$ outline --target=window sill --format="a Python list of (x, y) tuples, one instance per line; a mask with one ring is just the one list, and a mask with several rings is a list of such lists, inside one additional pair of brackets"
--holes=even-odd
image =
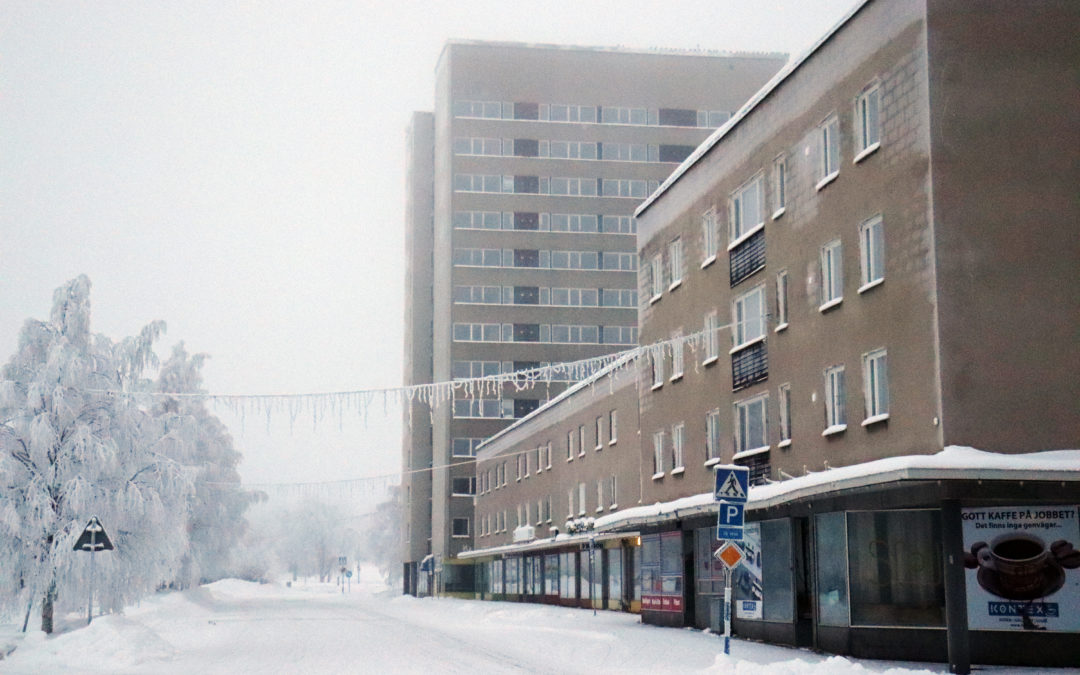
[(566, 462), (568, 462), (568, 463), (573, 461), (575, 457), (571, 456), (566, 459)]
[(822, 436), (825, 437), (845, 432), (848, 425), (844, 424), (839, 424), (837, 425), (833, 425), (828, 427), (822, 432)]
[(748, 457), (768, 452), (771, 448), (771, 446), (767, 445), (766, 446), (758, 447), (735, 453), (732, 457), (732, 461), (734, 461)]
[(857, 164), (875, 152), (880, 148), (880, 141), (879, 141), (872, 144), (858, 153), (853, 160), (853, 164)]
[(765, 336), (761, 335), (756, 338), (752, 339), (734, 347), (729, 351), (729, 355), (733, 355), (736, 353), (765, 340)]
[(451, 497), (474, 497), (477, 495), (473, 495), (464, 493), (453, 493), (452, 492)]
[(470, 535), (459, 535), (456, 534), (452, 535), (452, 538), (459, 539), (466, 539), (470, 537)]
[(608, 445), (611, 446), (616, 444), (617, 440), (618, 439), (613, 439), (609, 441)]
[(711, 265), (717, 260), (717, 255), (713, 254), (703, 260), (700, 266), (702, 270)]
[(702, 366), (710, 366), (718, 361), (718, 356), (711, 356), (707, 358), (702, 362)]
[(596, 513), (602, 513), (604, 509), (603, 510), (603, 506), (598, 506), (596, 509)]
[(682, 285), (683, 281), (684, 280), (680, 279), (678, 280), (673, 282), (668, 288), (669, 292), (673, 291), (678, 288)]
[(655, 481), (663, 479), (665, 475), (665, 473), (661, 471), (654, 474), (651, 477), (652, 480)]
[(679, 373), (674, 375), (668, 380), (671, 382), (676, 382), (682, 379), (684, 375), (684, 373)]
[(772, 220), (776, 220), (785, 214), (787, 208), (781, 207), (774, 211), (771, 217)]
[(716, 465), (720, 463), (720, 457), (715, 457), (709, 459), (704, 462), (704, 467), (711, 467)]
[(657, 295), (653, 295), (649, 300), (649, 304), (651, 305), (659, 301), (662, 297), (663, 296), (659, 294)]
[(681, 466), (680, 466), (671, 470), (670, 474), (674, 476), (678, 475), (682, 475), (685, 471), (685, 467)]
[(865, 427), (885, 421), (889, 419), (889, 413), (883, 413), (876, 415), (872, 416), (865, 419), (861, 422), (861, 426)]
[(613, 511), (617, 509), (619, 505), (615, 504), (611, 504), (608, 508), (609, 511)]
[(582, 451), (580, 453), (579, 451), (578, 457), (585, 457), (586, 452)]
[(841, 295), (841, 297), (835, 298), (824, 303), (819, 306), (819, 312), (823, 313), (841, 304), (843, 299)]
[(838, 176), (839, 171), (833, 171), (833, 172), (821, 179), (815, 186), (815, 190), (819, 191), (835, 180)]
[(764, 228), (765, 224), (763, 221), (742, 234), (728, 245), (727, 249), (729, 252), (736, 248), (745, 241)]
[(651, 391), (655, 391), (662, 388), (664, 383), (662, 382), (656, 382), (658, 383), (654, 383), (651, 387)]
[(788, 322), (784, 322), (777, 325), (774, 330), (775, 333), (779, 333), (783, 331), (788, 328)]
[(790, 447), (792, 442), (791, 439), (784, 439), (780, 441), (779, 441), (777, 445), (778, 448), (783, 448)]
[(880, 285), (884, 283), (884, 277), (869, 282), (859, 287), (857, 292), (861, 294), (867, 291)]
[(596, 446), (595, 446), (594, 450), (596, 451), (600, 451), (603, 449), (603, 445), (601, 444)]

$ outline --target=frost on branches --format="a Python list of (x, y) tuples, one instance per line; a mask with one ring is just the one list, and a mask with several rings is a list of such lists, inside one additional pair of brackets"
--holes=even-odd
[[(96, 557), (95, 597), (107, 612), (184, 575), (184, 565), (204, 565), (189, 548), (189, 526), (202, 510), (194, 482), (203, 474), (184, 463), (198, 460), (203, 447), (218, 451), (229, 442), (222, 429), (190, 410), (170, 410), (167, 398), (156, 410), (139, 404), (135, 397), (116, 393), (153, 389), (155, 384), (142, 378), (143, 371), (157, 364), (152, 345), (165, 328), (162, 322), (151, 323), (139, 335), (118, 341), (90, 333), (90, 281), (82, 275), (56, 290), (49, 321), (27, 320), (20, 335), (17, 351), (0, 371), (0, 609), (25, 611), (24, 628), (33, 606), (40, 606), (42, 631), (52, 632), (54, 606), (67, 610), (85, 609), (88, 555), (71, 549), (90, 517), (97, 514), (112, 539), (116, 550)], [(220, 476), (227, 481), (233, 478), (234, 459)]]

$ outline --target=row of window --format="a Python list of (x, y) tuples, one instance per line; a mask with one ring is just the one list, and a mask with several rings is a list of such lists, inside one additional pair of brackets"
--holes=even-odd
[(637, 326), (617, 326), (542, 324), (459, 323), (453, 325), (453, 340), (459, 342), (528, 342), (551, 343), (633, 345), (637, 343)]
[(512, 194), (531, 194), (565, 196), (588, 196), (645, 198), (659, 186), (658, 181), (641, 179), (623, 179), (580, 177), (548, 177), (520, 175), (468, 174), (459, 173), (454, 175), (453, 184), (454, 191), (465, 192)]
[(622, 271), (636, 271), (637, 255), (631, 252), (519, 249), (474, 248), (454, 247), (453, 264), (457, 266), (585, 270)]
[(686, 145), (602, 142), (524, 139), (508, 139), (485, 137), (456, 137), (453, 142), (453, 154), (465, 156), (532, 157), (539, 158), (576, 159), (614, 161), (678, 163), (682, 161), (694, 150), (694, 146)]
[(576, 382), (590, 375), (602, 367), (599, 365), (591, 366), (587, 364), (574, 365), (573, 371), (557, 369), (540, 371), (554, 365), (550, 362), (498, 361), (474, 360), (454, 360), (452, 366), (452, 377), (456, 380), (497, 377), (518, 374), (512, 379), (523, 382), (531, 376), (549, 382)]
[[(546, 524), (550, 526), (553, 520), (550, 495), (536, 499), (534, 511), (534, 502), (528, 501), (518, 505), (514, 511), (506, 509), (487, 514), (479, 517), (479, 537), (511, 531), (518, 527), (532, 525), (540, 527)], [(614, 474), (606, 478), (598, 479), (595, 484), (595, 498), (593, 511), (597, 513), (618, 508), (617, 495), (617, 478)], [(568, 490), (568, 507), (566, 521), (586, 515), (590, 512), (588, 500), (588, 484), (582, 482)], [(462, 479), (461, 487), (466, 487), (466, 479)]]
[(454, 288), (454, 302), (459, 303), (585, 307), (602, 307), (637, 308), (637, 291), (630, 289), (536, 287), (532, 286), (504, 286), (458, 285)]
[(455, 211), (453, 217), (453, 228), (458, 229), (537, 231), (548, 232), (567, 232), (621, 234), (636, 234), (636, 222), (632, 216), (624, 215), (571, 214), (524, 212), (472, 211)]
[(730, 112), (673, 108), (657, 108), (546, 103), (469, 100), (456, 100), (453, 105), (454, 117), (492, 119), (614, 124), (717, 128), (730, 118)]

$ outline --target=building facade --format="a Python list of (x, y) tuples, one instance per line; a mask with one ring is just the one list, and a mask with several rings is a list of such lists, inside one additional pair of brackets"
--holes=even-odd
[[(971, 662), (1055, 666), (1080, 663), (1080, 450), (1079, 396), (1080, 243), (1071, 224), (1079, 221), (1080, 113), (1074, 105), (1080, 50), (1068, 34), (1080, 17), (1075, 3), (967, 3), (948, 0), (865, 1), (708, 139), (636, 210), (641, 348), (631, 355), (637, 379), (638, 457), (598, 453), (559, 464), (550, 484), (509, 479), (476, 499), (478, 516), (486, 517), (547, 496), (563, 502), (572, 532), (504, 527), (460, 557), (476, 562), (479, 595), (516, 599), (631, 608), (652, 624), (719, 628), (723, 600), (714, 482), (715, 466), (744, 465), (752, 472), (740, 568), (735, 581), (734, 630), (748, 637), (863, 657), (949, 661), (952, 672), (969, 672)], [(517, 423), (482, 447), (477, 476), (552, 440), (557, 458), (589, 423), (599, 410), (634, 405), (602, 385), (622, 364), (560, 400)], [(618, 494), (619, 507), (583, 523), (574, 492), (584, 487), (586, 515), (598, 471), (637, 486), (637, 502)]]
[[(409, 137), (408, 284), (412, 297), (406, 325), (407, 384), (490, 377), (602, 356), (637, 344), (637, 256), (633, 209), (702, 141), (783, 65), (784, 55), (719, 56), (701, 53), (668, 53), (496, 43), (452, 42), (445, 47), (436, 70), (435, 112), (415, 116)], [(474, 458), (477, 444), (564, 390), (581, 373), (543, 378), (543, 385), (524, 387), (511, 380), (480, 389), (462, 387), (450, 401), (430, 408), (417, 402), (407, 413), (403, 464), (406, 471), (406, 576), (409, 592), (421, 591), (420, 563), (430, 554), (434, 567), (476, 545)], [(447, 580), (446, 590), (472, 582)]]

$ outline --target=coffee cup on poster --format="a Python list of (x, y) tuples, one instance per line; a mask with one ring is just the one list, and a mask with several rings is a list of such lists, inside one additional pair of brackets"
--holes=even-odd
[(1042, 539), (1031, 534), (1020, 532), (1013, 532), (998, 536), (976, 553), (980, 567), (994, 572), (997, 578), (999, 588), (1004, 596), (1028, 594), (1039, 589), (1044, 584), (1046, 571), (1050, 553)]

